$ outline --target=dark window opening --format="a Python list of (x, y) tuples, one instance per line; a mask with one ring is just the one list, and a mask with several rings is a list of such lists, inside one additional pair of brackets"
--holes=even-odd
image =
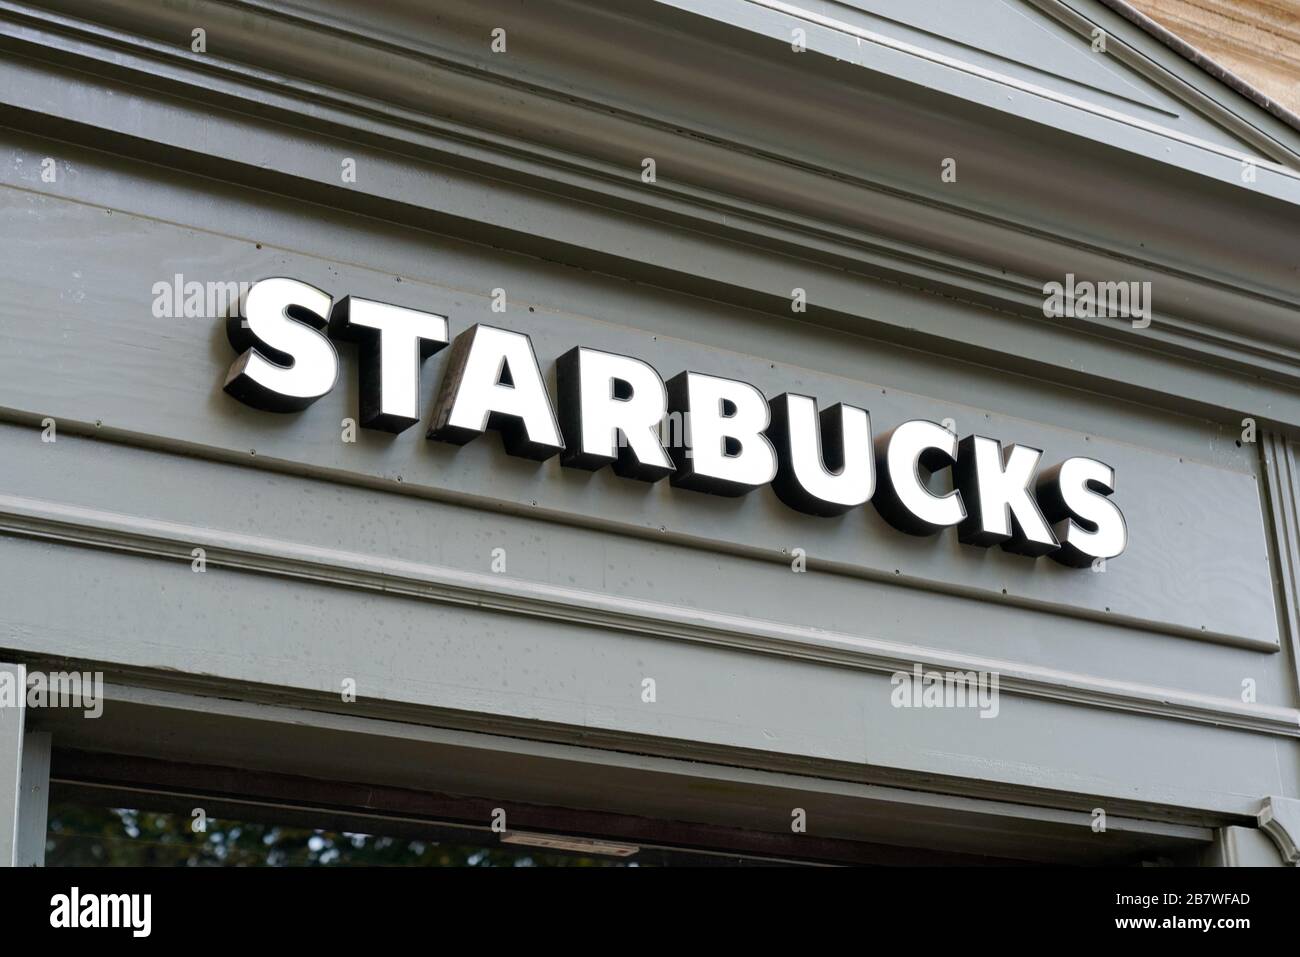
[[(724, 864), (757, 863), (740, 858), (696, 860), (700, 855), (623, 844), (617, 855), (599, 852), (587, 853), (490, 840), (470, 830), (436, 825), (385, 827), (383, 822), (358, 820), (352, 828), (319, 827), (278, 821), (275, 814), (246, 813), (237, 817), (209, 817), (171, 810), (109, 807), (63, 799), (50, 807), (46, 847), (46, 866), (227, 867), (324, 867), (357, 866), (420, 867), (636, 867), (697, 863)], [(547, 840), (551, 836), (504, 834), (524, 841)]]
[(504, 829), (365, 811), (271, 803), (215, 795), (162, 793), (140, 788), (118, 788), (78, 782), (54, 781), (51, 786), (46, 842), (46, 866), (227, 867), (299, 867), (379, 866), (398, 867), (594, 867), (759, 866), (791, 862), (738, 853), (649, 845), (627, 840), (537, 830), (534, 826), (511, 830), (508, 809)]
[(780, 829), (784, 814), (773, 816), (774, 827), (762, 830), (580, 808), (528, 803), (502, 795), (491, 798), (255, 770), (95, 752), (56, 750), (52, 757), (46, 851), (46, 866), (324, 866), (505, 867), (556, 866), (602, 867), (828, 865), (976, 865), (1025, 863), (988, 856), (848, 840)]

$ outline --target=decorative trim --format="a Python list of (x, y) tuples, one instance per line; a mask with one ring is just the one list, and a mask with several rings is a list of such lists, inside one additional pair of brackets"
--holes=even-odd
[[(0, 707), (0, 867), (11, 867), (17, 865), (22, 806), (22, 769), (27, 711), (24, 697), (20, 697), (17, 707)], [(21, 663), (6, 663), (0, 660), (0, 674), (6, 674), (17, 688), (26, 688), (26, 665)]]
[(47, 831), (49, 796), (49, 776), (51, 752), (51, 733), (28, 730), (24, 733), (18, 804), (17, 837), (15, 847), (15, 867), (44, 867), (45, 844)]
[[(551, 193), (558, 199), (575, 194), (609, 209), (634, 208), (657, 223), (679, 223), (694, 231), (970, 301), (1012, 313), (1029, 330), (1042, 323), (1040, 280), (926, 247), (922, 236), (964, 235), (971, 246), (1001, 250), (1046, 272), (1072, 261), (1119, 275), (1140, 269), (1164, 283), (1163, 300), (1201, 311), (1195, 317), (1158, 315), (1137, 344), (1181, 363), (1189, 357), (1202, 361), (1190, 375), (1217, 377), (1202, 392), (1226, 397), (1221, 376), (1250, 374), (1250, 388), (1217, 403), (1245, 413), (1246, 393), (1285, 422), (1300, 427), (1300, 411), (1287, 402), (1300, 380), (1300, 348), (1257, 338), (1257, 330), (1286, 328), (1281, 316), (1300, 305), (1266, 290), (1201, 276), (1164, 264), (904, 191), (851, 173), (769, 153), (703, 129), (683, 130), (662, 120), (575, 99), (464, 63), (316, 20), (265, 2), (219, 4), (352, 45), (365, 63), (384, 53), (481, 96), (515, 102), (521, 130), (543, 120), (606, 141), (651, 139), (675, 151), (672, 162), (684, 175), (646, 191), (607, 162), (474, 125), (471, 116), (443, 117), (409, 110), (337, 87), (328, 88), (277, 72), (284, 64), (248, 64), (211, 55), (201, 56), (132, 34), (4, 0), (0, 4), (0, 38), (13, 49), (44, 59), (73, 60), (80, 68), (131, 79), (137, 97), (169, 89), (241, 110), (247, 123), (247, 103), (314, 126), (342, 125), (403, 152), (484, 172)], [(745, 165), (744, 179), (785, 179), (786, 208), (686, 183), (691, 177), (715, 176), (720, 163)], [(646, 262), (657, 282), (671, 286), (708, 281), (708, 294), (754, 305), (762, 290), (732, 290), (723, 276), (677, 276), (673, 264)], [(938, 337), (927, 347), (980, 349), (979, 334), (952, 335), (949, 327), (925, 328), (873, 315), (898, 336)], [(824, 209), (829, 201), (863, 212), (878, 206), (898, 228), (888, 235), (826, 219)], [(1132, 335), (1104, 320), (1076, 320), (1078, 332), (1130, 353)], [(140, 125), (135, 135), (166, 143), (178, 169), (193, 161), (173, 140)], [(1208, 325), (1210, 315), (1251, 319), (1249, 334)], [(1061, 371), (1090, 379), (1107, 373), (1074, 364)], [(819, 305), (807, 318), (840, 318), (835, 306)], [(113, 129), (111, 116), (67, 120)], [(281, 170), (286, 176), (324, 189), (302, 171)], [(1060, 365), (1024, 349), (1024, 363)], [(358, 203), (361, 191), (341, 190), (340, 203)], [(1145, 391), (1159, 376), (1126, 385)], [(1195, 397), (1179, 390), (1180, 409)], [(207, 122), (234, 122), (211, 113)], [(232, 172), (242, 158), (227, 156)], [(533, 239), (564, 243), (558, 235)], [(1070, 182), (1064, 170), (1053, 181)], [(431, 200), (420, 211), (435, 211)]]
[(1300, 469), (1294, 444), (1279, 434), (1267, 432), (1259, 436), (1263, 461), (1263, 486), (1272, 519), (1273, 549), (1272, 563), (1276, 571), (1283, 641), (1289, 640), (1292, 663), (1296, 671), (1296, 690), (1300, 693)]
[(205, 548), (207, 564), (488, 610), (860, 669), (885, 674), (911, 670), (915, 664), (934, 670), (997, 672), (1003, 692), (1063, 702), (1300, 739), (1300, 709), (1244, 703), (1180, 690), (1059, 671), (1009, 661), (735, 615), (426, 564), (317, 547), (225, 531), (7, 495), (0, 495), (0, 532), (190, 562), (193, 547)]
[(1099, 0), (1106, 6), (1137, 26), (1195, 65), (1293, 128), (1300, 130), (1300, 116), (1270, 97), (1247, 80), (1223, 66), (1172, 31), (1166, 28), (1125, 0)]
[(1277, 846), (1283, 860), (1289, 865), (1300, 866), (1300, 806), (1300, 799), (1270, 796), (1263, 799), (1258, 814), (1259, 827), (1270, 837)]
[[(1106, 801), (1108, 832), (1205, 845), (1214, 837), (1211, 828), (1228, 821), (1251, 821), (1248, 816), (1184, 805), (1158, 805), (1121, 798), (1001, 784), (967, 778), (939, 778), (839, 762), (796, 760), (775, 753), (726, 750), (629, 735), (587, 735), (564, 738), (561, 728), (546, 729), (546, 737), (536, 737), (539, 728), (504, 727), (498, 722), (465, 726), (415, 723), (407, 716), (382, 716), (303, 709), (300, 704), (274, 700), (235, 699), (218, 691), (176, 691), (109, 679), (102, 690), (110, 712), (119, 713), (115, 705), (133, 705), (142, 711), (126, 728), (129, 735), (138, 724), (184, 724), (191, 714), (208, 726), (213, 720), (263, 725), (290, 724), (326, 733), (369, 736), (493, 753), (492, 766), (508, 766), (513, 759), (564, 762), (596, 770), (602, 767), (750, 787), (768, 787), (856, 797), (873, 803), (893, 805), (905, 814), (913, 811), (966, 813), (1006, 821), (1032, 821), (1044, 826), (1061, 825), (1086, 830), (1097, 800)], [(275, 741), (275, 734), (261, 734), (258, 738)], [(97, 749), (108, 742), (95, 741)]]
[[(1279, 163), (1264, 161), (1242, 150), (1229, 148), (1152, 123), (994, 71), (870, 31), (779, 0), (744, 0), (744, 2), (808, 22), (951, 69), (1044, 99), (1057, 104), (1097, 116), (1117, 123), (1165, 137), (1199, 149), (1240, 160), (1252, 159), (1261, 164), (1265, 163), (1275, 172), (1291, 178), (1300, 178), (1300, 173)], [(1064, 5), (1047, 0), (1049, 4), (1059, 9)]]

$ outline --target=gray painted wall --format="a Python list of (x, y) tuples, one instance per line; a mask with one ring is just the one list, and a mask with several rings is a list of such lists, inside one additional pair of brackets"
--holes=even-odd
[[(99, 58), (95, 29), (66, 19), (38, 37), (21, 15), (4, 15), (10, 95), (0, 136), (0, 219), (12, 253), (0, 260), (0, 531), (0, 647), (14, 660), (89, 662), (149, 687), (200, 687), (233, 696), (280, 692), (319, 710), (511, 729), (524, 737), (573, 742), (592, 735), (616, 750), (713, 760), (773, 773), (792, 762), (817, 775), (1041, 805), (1203, 825), (1252, 824), (1264, 796), (1295, 800), (1300, 792), (1300, 694), (1296, 672), (1295, 401), (1287, 330), (1271, 318), (1294, 315), (1295, 279), (1261, 252), (1229, 282), (1208, 266), (1291, 220), (1293, 138), (1217, 88), (1192, 95), (1174, 72), (1141, 78), (1121, 62), (1077, 82), (1167, 114), (1160, 132), (1084, 110), (1139, 137), (1104, 151), (1062, 117), (994, 115), (902, 70), (869, 90), (882, 104), (855, 137), (896, 108), (918, 118), (913, 138), (881, 148), (880, 167), (902, 175), (906, 149), (936, 160), (961, 145), (980, 171), (979, 136), (1027, 169), (1014, 205), (997, 205), (993, 173), (937, 203), (934, 185), (853, 182), (814, 170), (772, 154), (781, 117), (695, 104), (668, 88), (657, 112), (637, 61), (619, 73), (615, 115), (586, 99), (619, 33), (575, 46), (562, 82), (555, 25), (531, 21), (514, 32), (521, 58), (488, 62), (468, 45), (485, 13), (448, 5), (442, 26), (412, 33), (405, 5), (330, 43), (357, 45), (329, 96), (308, 96), (314, 76), (272, 93), (251, 78), (262, 40), (213, 31), (211, 58), (144, 46), (112, 67)], [(510, 458), (492, 435), (459, 449), (423, 439), (423, 428), (341, 442), (340, 420), (357, 414), (354, 352), (346, 345), (340, 386), (302, 415), (276, 416), (243, 407), (219, 390), (233, 353), (216, 318), (155, 318), (153, 286), (178, 274), (196, 281), (252, 281), (277, 274), (448, 315), (453, 334), (481, 321), (530, 333), (548, 379), (558, 354), (579, 344), (643, 357), (666, 376), (687, 368), (870, 408), (877, 431), (915, 416), (1046, 449), (1045, 462), (1091, 454), (1115, 466), (1132, 544), (1102, 575), (892, 531), (868, 508), (831, 520), (792, 513), (766, 489), (736, 501)], [(503, 97), (531, 83), (587, 118), (552, 134), (478, 115), (463, 96), (459, 133), (437, 141), (402, 106), (402, 61), (378, 35), (438, 46), (408, 58), (430, 71), (478, 57), (470, 76)], [(1155, 278), (1159, 314), (1149, 331), (1034, 316), (1041, 280), (1088, 269), (1117, 278)], [(1001, 674), (1001, 714), (891, 708), (889, 675), (914, 664)], [(758, 31), (707, 23), (728, 5), (645, 7), (648, 28), (682, 35), (673, 57), (731, 49), (735, 77), (760, 66)], [(1063, 215), (1052, 189), (1071, 173), (1032, 165), (1047, 144), (1136, 198), (1106, 224)], [(1212, 157), (1268, 145), (1270, 162), (1249, 198), (1188, 155), (1176, 176), (1142, 136)], [(809, 138), (844, 123), (852, 83), (809, 44)], [(579, 140), (613, 115), (665, 139), (653, 147), (630, 135), (626, 172)], [(146, 35), (164, 28), (124, 1), (95, 15)], [(640, 156), (660, 146), (661, 191), (635, 188)], [(70, 77), (45, 57), (66, 47), (98, 78)], [(1142, 218), (1177, 214), (1178, 237), (1142, 233)], [(424, 408), (445, 367), (445, 352), (423, 365)], [(792, 316), (785, 298), (795, 285), (809, 289), (810, 312)], [(1248, 413), (1271, 450), (1239, 439)], [(359, 159), (355, 185), (336, 179), (345, 156)], [(356, 704), (337, 700), (345, 678), (358, 681)], [(208, 111), (173, 96), (184, 90), (220, 106)], [(357, 97), (381, 93), (387, 106), (366, 113)], [(791, 572), (792, 549), (807, 551), (808, 573)], [(496, 287), (508, 292), (506, 314), (488, 308)], [(505, 138), (529, 141), (528, 170)], [(492, 549), (505, 548), (507, 572), (491, 572)], [(207, 572), (191, 571), (193, 548), (206, 549)], [(657, 702), (641, 701), (643, 678), (656, 679)], [(44, 418), (57, 421), (58, 441), (42, 442)], [(43, 158), (55, 158), (57, 180), (41, 179)]]

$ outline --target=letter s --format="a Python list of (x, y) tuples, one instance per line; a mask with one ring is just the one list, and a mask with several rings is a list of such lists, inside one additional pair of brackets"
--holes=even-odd
[(257, 282), (247, 294), (243, 321), (238, 314), (227, 317), (227, 336), (233, 347), (241, 353), (230, 369), (223, 389), (238, 400), (257, 409), (273, 412), (298, 412), (329, 392), (337, 379), (339, 360), (333, 344), (319, 331), (325, 328), (332, 305), (332, 297), (307, 283), (285, 278), (270, 278)]
[(1037, 481), (1036, 494), (1040, 507), (1062, 547), (1049, 557), (1072, 567), (1089, 567), (1095, 559), (1115, 559), (1126, 550), (1128, 539), (1127, 526), (1122, 512), (1109, 497), (1115, 489), (1115, 470), (1100, 461), (1084, 457), (1073, 457), (1042, 473)]

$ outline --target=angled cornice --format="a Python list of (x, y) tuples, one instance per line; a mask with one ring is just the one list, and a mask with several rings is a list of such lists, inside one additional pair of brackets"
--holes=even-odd
[[(1175, 51), (1294, 128), (1300, 129), (1300, 117), (1291, 108), (1297, 101), (1288, 85), (1295, 86), (1300, 78), (1300, 64), (1293, 10), (1287, 10), (1286, 4), (1254, 2), (1238, 13), (1232, 9), (1238, 4), (1221, 0), (1198, 4), (1164, 0), (1100, 0), (1110, 8), (1135, 23)], [(1154, 20), (1153, 16), (1168, 24), (1171, 29)]]
[[(825, 29), (831, 41), (840, 40), (841, 50), (828, 43), (826, 52), (847, 53), (860, 65), (930, 85), (979, 104), (1018, 115), (1035, 118), (1148, 155), (1154, 159), (1200, 169), (1208, 175), (1223, 175), (1214, 165), (1201, 167), (1196, 151), (1233, 157), (1278, 160), (1265, 165), (1280, 176), (1274, 185), (1288, 196), (1293, 195), (1295, 149), (1208, 97), (1189, 84), (1182, 84), (1178, 91), (1182, 98), (1193, 98), (1200, 109), (1243, 141), (1237, 149), (1183, 133), (1165, 124), (1143, 120), (1137, 116), (958, 58), (899, 40), (859, 26), (844, 17), (827, 15), (807, 4), (777, 0), (737, 0), (733, 3), (709, 3), (704, 0), (661, 0), (683, 9), (704, 14), (759, 8), (800, 23), (814, 24)], [(1028, 0), (1037, 7), (1087, 38), (1094, 21), (1083, 12), (1086, 5), (1068, 0)], [(1106, 52), (1163, 87), (1172, 88), (1171, 79), (1117, 40)], [(1162, 154), (1134, 134), (1150, 133), (1188, 148), (1175, 156)], [(896, 65), (880, 59), (881, 50), (900, 56)], [(768, 25), (757, 19), (746, 24), (758, 32)], [(1072, 113), (1103, 123), (1101, 127), (1091, 126)], [(1013, 95), (1005, 95), (1009, 91), (1029, 97), (1030, 107)], [(855, 57), (845, 41), (849, 41), (859, 51)], [(1236, 183), (1234, 176), (1224, 176), (1225, 181)]]

